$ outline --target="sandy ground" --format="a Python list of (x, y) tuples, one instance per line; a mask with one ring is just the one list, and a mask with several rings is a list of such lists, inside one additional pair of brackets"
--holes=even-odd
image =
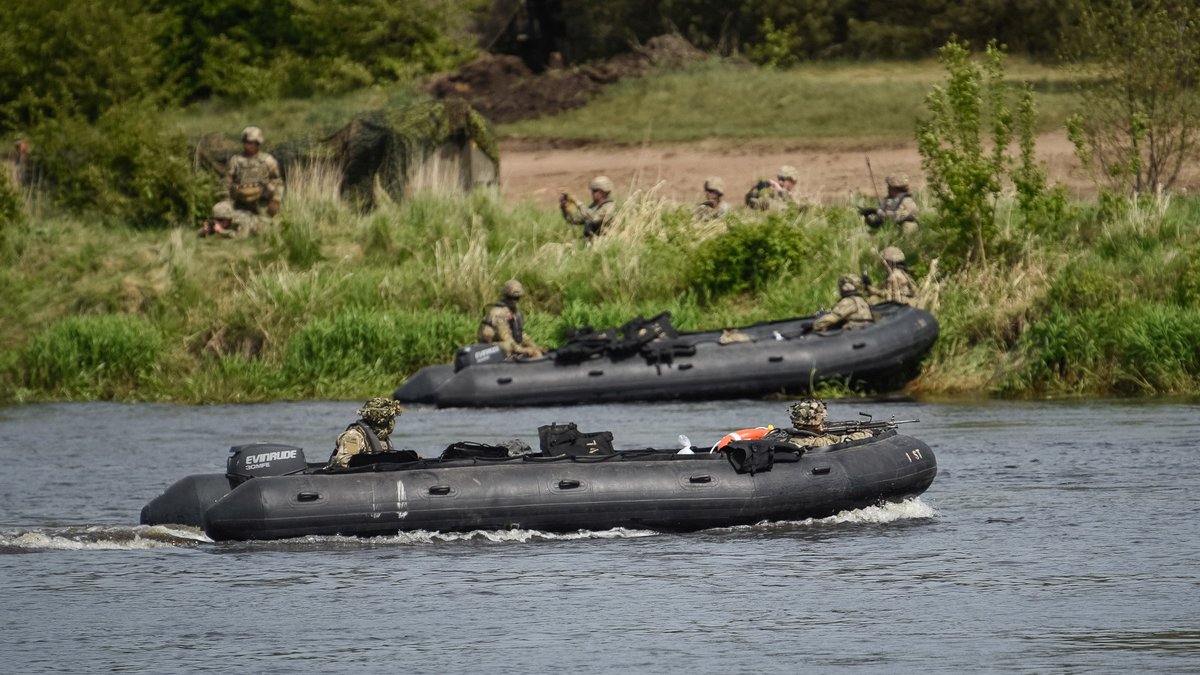
[[(799, 190), (810, 198), (826, 203), (845, 203), (852, 193), (874, 194), (867, 168), (868, 157), (880, 192), (885, 191), (884, 176), (897, 170), (908, 173), (914, 190), (923, 190), (924, 183), (915, 142), (889, 145), (850, 144), (798, 145), (715, 141), (690, 144), (619, 147), (560, 147), (516, 141), (501, 142), (501, 190), (508, 198), (529, 198), (543, 204), (553, 204), (563, 189), (586, 202), (588, 181), (597, 174), (606, 174), (615, 181), (618, 199), (634, 190), (656, 188), (663, 197), (682, 202), (700, 202), (703, 198), (701, 186), (707, 176), (723, 176), (729, 189), (726, 198), (736, 204), (760, 176), (772, 177), (781, 165), (792, 164), (800, 173)], [(1065, 185), (1072, 196), (1085, 197), (1095, 195), (1095, 187), (1080, 167), (1064, 131), (1042, 135), (1037, 142), (1039, 158), (1045, 163), (1050, 180)], [(1177, 187), (1200, 188), (1200, 169), (1189, 166)]]

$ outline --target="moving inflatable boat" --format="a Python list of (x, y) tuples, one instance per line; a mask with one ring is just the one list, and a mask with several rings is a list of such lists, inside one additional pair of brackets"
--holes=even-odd
[(927, 311), (907, 306), (888, 303), (871, 307), (878, 320), (865, 327), (817, 332), (812, 330), (813, 316), (757, 324), (733, 330), (679, 334), (669, 327), (669, 314), (624, 327), (623, 336), (586, 335), (540, 358), (505, 360), (497, 345), (470, 345), (460, 350), (454, 363), (422, 368), (394, 392), (397, 401), (446, 407), (479, 406), (526, 406), (670, 399), (713, 399), (764, 396), (777, 393), (802, 394), (821, 381), (834, 380), (875, 392), (896, 391), (918, 374), (920, 362), (938, 337), (938, 323)]
[(541, 452), (469, 443), (453, 443), (437, 459), (424, 459), (409, 451), (356, 456), (344, 470), (306, 462), (302, 448), (264, 443), (232, 447), (226, 472), (183, 477), (141, 510), (142, 524), (180, 524), (201, 527), (213, 541), (275, 539), (313, 535), (378, 536), (412, 530), (463, 531), (525, 528), (551, 532), (628, 528), (681, 531), (828, 516), (840, 511), (918, 496), (928, 488), (937, 473), (935, 457), (928, 445), (889, 426), (876, 430), (873, 437), (804, 451), (765, 439), (731, 442), (716, 453), (707, 448), (612, 450), (610, 433), (582, 434), (572, 424), (543, 427)]

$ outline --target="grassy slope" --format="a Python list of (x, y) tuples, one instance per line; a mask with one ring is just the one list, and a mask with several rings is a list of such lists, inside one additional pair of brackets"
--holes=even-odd
[[(624, 205), (616, 233), (598, 246), (583, 248), (554, 211), (485, 194), (464, 197), (424, 196), (362, 215), (337, 202), (327, 175), (292, 175), (282, 226), (259, 238), (229, 241), (199, 240), (189, 231), (158, 232), (97, 228), (79, 219), (57, 217), (35, 204), (30, 224), (0, 231), (0, 399), (117, 398), (205, 401), (311, 397), (361, 397), (385, 393), (422, 364), (446, 360), (456, 345), (471, 340), (480, 311), (506, 277), (520, 277), (528, 289), (529, 331), (541, 342), (555, 344), (570, 325), (610, 326), (669, 308), (682, 329), (709, 328), (806, 313), (833, 303), (836, 275), (874, 264), (874, 252), (894, 241), (888, 234), (872, 235), (847, 210), (831, 209), (783, 219), (738, 215), (727, 231), (691, 224), (687, 207), (634, 196)], [(1011, 395), (1200, 392), (1200, 236), (1190, 224), (1200, 220), (1200, 199), (1178, 199), (1103, 211), (1079, 204), (1060, 222), (1030, 227), (1005, 208), (997, 248), (1005, 254), (987, 266), (961, 264), (932, 212), (918, 241), (903, 242), (919, 279), (940, 256), (942, 273), (932, 301), (943, 327), (942, 338), (913, 392), (924, 395), (1002, 392)], [(623, 85), (579, 112), (505, 130), (547, 137), (599, 125), (587, 119), (597, 109), (637, 108), (628, 92), (697, 89), (700, 82), (747, 80), (751, 91), (790, 90), (807, 77), (829, 112), (823, 126), (802, 127), (777, 114), (763, 117), (763, 138), (842, 137), (881, 128), (900, 132), (912, 113), (884, 105), (876, 116), (855, 116), (861, 100), (852, 82), (919, 96), (938, 75), (933, 65), (902, 65), (820, 66), (791, 72), (736, 71), (718, 65)], [(289, 103), (247, 111), (194, 110), (179, 123), (193, 133), (257, 122), (292, 137), (405, 92), (369, 92), (335, 101)], [(780, 269), (778, 274), (745, 278), (723, 279), (746, 250)], [(702, 129), (705, 119), (687, 117), (685, 102), (674, 109), (681, 137), (736, 133), (743, 125)], [(1045, 80), (1053, 90), (1062, 78), (1025, 65)]]
[[(911, 63), (815, 64), (780, 72), (711, 62), (657, 77), (624, 80), (605, 90), (589, 105), (554, 117), (502, 125), (498, 131), (505, 136), (535, 139), (564, 139), (621, 143), (693, 141), (716, 138), (736, 140), (780, 139), (813, 141), (834, 140), (912, 140), (915, 119), (923, 112), (923, 100), (930, 87), (944, 79), (944, 71), (936, 61)], [(1070, 78), (1064, 70), (1017, 61), (1009, 63), (1008, 78), (1015, 84), (1029, 80), (1036, 88), (1044, 129), (1061, 128), (1074, 97), (1069, 91)]]

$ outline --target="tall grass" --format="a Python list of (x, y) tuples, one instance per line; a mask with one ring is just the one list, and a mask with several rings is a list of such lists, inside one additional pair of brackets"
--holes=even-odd
[(163, 344), (163, 339), (157, 328), (143, 318), (107, 315), (101, 316), (69, 317), (55, 323), (34, 337), (20, 353), (17, 364), (20, 385), (31, 390), (39, 390), (70, 398), (77, 397), (109, 399), (129, 396), (153, 390), (158, 372), (158, 360)]

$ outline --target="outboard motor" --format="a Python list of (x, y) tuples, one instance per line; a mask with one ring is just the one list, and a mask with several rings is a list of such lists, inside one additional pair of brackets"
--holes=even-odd
[(261, 442), (231, 447), (230, 456), (227, 461), (227, 476), (232, 486), (236, 486), (253, 477), (286, 475), (307, 469), (307, 464), (303, 451), (300, 447), (283, 444)]
[(503, 362), (506, 357), (500, 346), (496, 344), (477, 343), (462, 347), (456, 352), (454, 367), (456, 372), (471, 365)]

